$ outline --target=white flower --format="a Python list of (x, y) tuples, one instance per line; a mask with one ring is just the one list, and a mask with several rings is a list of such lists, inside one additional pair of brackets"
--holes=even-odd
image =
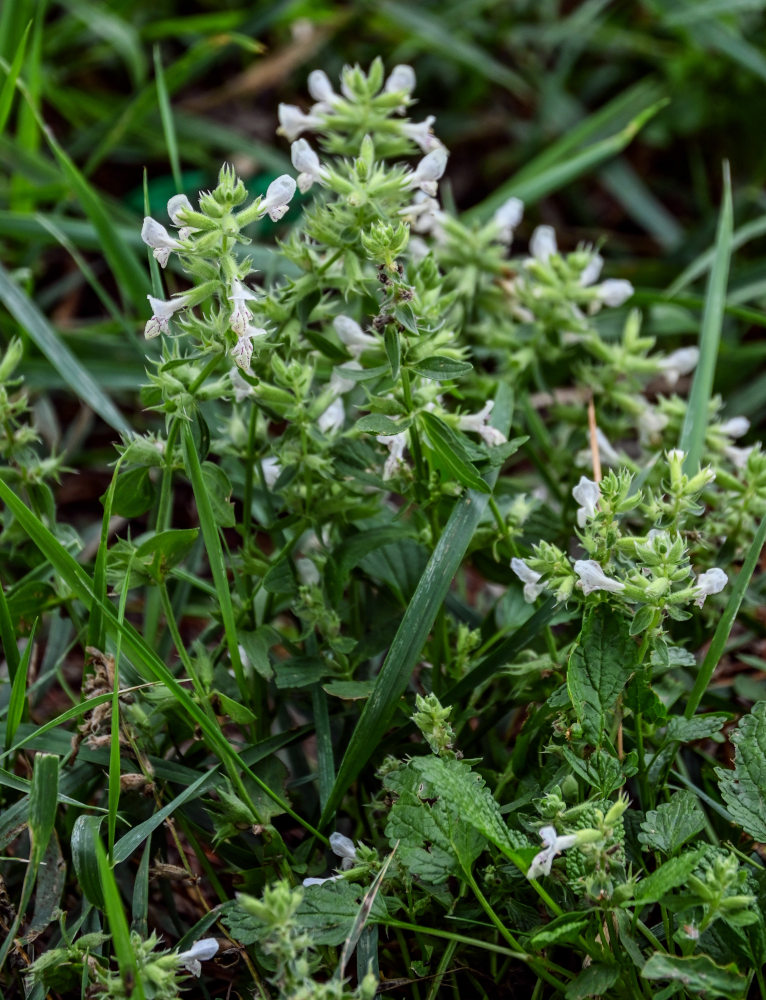
[(624, 584), (605, 575), (600, 565), (595, 560), (577, 560), (574, 564), (574, 571), (580, 579), (581, 587), (583, 594), (587, 595), (595, 591), (602, 590), (613, 593), (622, 592), (625, 588)]
[(563, 851), (575, 845), (578, 837), (574, 834), (558, 836), (555, 827), (547, 826), (539, 829), (539, 835), (545, 848), (537, 854), (531, 863), (527, 873), (527, 879), (532, 880), (537, 878), (538, 874), (549, 875), (554, 858)]
[(279, 133), (283, 135), (289, 142), (293, 142), (305, 131), (312, 131), (318, 129), (323, 123), (323, 119), (317, 115), (309, 113), (305, 113), (296, 105), (281, 103), (278, 106)]
[(353, 360), (344, 364), (343, 369), (337, 368), (333, 370), (328, 386), (337, 396), (341, 396), (351, 391), (356, 384), (356, 379), (344, 377), (343, 370), (350, 370), (361, 371), (362, 367), (357, 360)]
[(619, 307), (626, 301), (634, 295), (634, 289), (630, 281), (623, 279), (606, 279), (597, 289), (599, 297), (606, 306), (613, 308)]
[(750, 427), (750, 422), (745, 416), (737, 416), (729, 419), (720, 425), (719, 430), (724, 434), (732, 438), (737, 438), (746, 434)]
[(389, 93), (395, 93), (402, 92), (409, 96), (414, 90), (416, 83), (416, 78), (415, 73), (412, 67), (406, 64), (399, 64), (393, 68), (386, 80), (384, 86), (384, 92)]
[(410, 258), (414, 263), (418, 263), (430, 255), (431, 251), (427, 243), (420, 236), (412, 236), (409, 241), (408, 247)]
[(333, 326), (337, 335), (352, 356), (356, 359), (366, 349), (379, 346), (377, 340), (370, 335), (365, 333), (357, 322), (345, 315), (340, 314), (333, 319)]
[(533, 258), (544, 263), (549, 257), (557, 252), (557, 243), (555, 231), (550, 225), (541, 225), (536, 227), (531, 236), (529, 244), (529, 250)]
[(240, 402), (255, 395), (255, 391), (253, 386), (245, 380), (237, 369), (232, 369), (230, 372), (230, 379), (236, 402)]
[(306, 193), (316, 181), (321, 184), (326, 183), (327, 173), (326, 168), (322, 167), (317, 154), (305, 139), (299, 139), (291, 144), (291, 160), (294, 168), (300, 172), (297, 181), (298, 187), (302, 193)]
[(308, 91), (313, 100), (322, 104), (330, 105), (340, 99), (334, 90), (327, 74), (322, 70), (313, 70), (309, 75), (307, 81)]
[(460, 416), (458, 420), (458, 427), (462, 430), (470, 431), (479, 434), (486, 444), (491, 447), (504, 443), (508, 439), (501, 431), (491, 426), (488, 422), (494, 405), (494, 400), (489, 400), (479, 413)]
[(279, 221), (288, 210), (290, 202), (296, 190), (296, 182), (291, 176), (284, 174), (278, 177), (269, 185), (265, 197), (260, 204), (259, 208), (267, 212), (273, 222)]
[(261, 467), (263, 474), (264, 480), (268, 488), (272, 489), (282, 472), (282, 468), (277, 458), (273, 456), (269, 456), (261, 460)]
[(532, 603), (536, 600), (540, 593), (545, 589), (545, 585), (539, 583), (543, 575), (531, 569), (524, 560), (514, 557), (511, 561), (511, 569), (520, 580), (524, 583), (523, 594), (525, 602)]
[(320, 431), (324, 433), (334, 433), (341, 429), (345, 421), (345, 411), (342, 399), (337, 397), (318, 418), (318, 426)]
[(597, 426), (596, 431), (596, 440), (598, 445), (600, 458), (606, 464), (615, 466), (621, 464), (621, 457), (611, 444), (601, 428)]
[(697, 577), (696, 585), (694, 589), (697, 596), (694, 603), (697, 607), (702, 608), (705, 601), (706, 597), (721, 592), (728, 582), (727, 574), (721, 569), (717, 567), (713, 567)]
[(424, 121), (418, 123), (410, 122), (404, 122), (400, 123), (399, 127), (402, 133), (417, 144), (425, 154), (443, 145), (433, 132), (433, 124), (435, 120), (435, 116), (429, 114)]
[(421, 159), (416, 167), (405, 180), (405, 188), (419, 188), (432, 197), (436, 195), (437, 189), (437, 183), (444, 173), (447, 164), (448, 154), (446, 148), (440, 146), (428, 153)]
[(149, 295), (147, 296), (152, 308), (152, 316), (145, 326), (144, 335), (146, 339), (152, 339), (162, 333), (167, 333), (169, 320), (174, 313), (188, 305), (188, 296), (184, 295), (177, 296), (169, 300), (161, 300)]
[(321, 579), (321, 575), (319, 570), (315, 564), (310, 558), (304, 557), (300, 557), (295, 560), (296, 571), (302, 584), (308, 586), (320, 584)]
[(674, 386), (681, 376), (688, 374), (694, 370), (699, 360), (699, 351), (697, 347), (685, 347), (677, 350), (658, 361), (659, 367), (663, 373), (669, 385)]
[(386, 435), (378, 436), (378, 441), (386, 446), (389, 451), (389, 455), (385, 462), (382, 479), (386, 480), (391, 479), (396, 473), (398, 466), (404, 464), (404, 452), (407, 442), (407, 436), (405, 431), (395, 435)]
[(492, 219), (498, 229), (497, 239), (510, 247), (513, 236), (513, 232), (518, 226), (523, 216), (524, 205), (520, 198), (513, 196), (505, 201), (494, 213)]
[(415, 232), (422, 233), (435, 232), (443, 216), (439, 203), (436, 199), (421, 191), (417, 191), (414, 196), (412, 203), (399, 210), (398, 214), (404, 218)]
[(660, 437), (662, 432), (669, 422), (668, 416), (652, 406), (647, 406), (638, 414), (637, 421), (640, 441), (645, 444), (656, 442)]
[(260, 338), (268, 335), (267, 330), (248, 325), (243, 333), (239, 336), (235, 347), (231, 350), (230, 354), (240, 369), (247, 370), (250, 366), (253, 350), (253, 341)]
[[(330, 847), (334, 854), (341, 859), (341, 869), (344, 871), (348, 870), (354, 866), (357, 854), (356, 848), (351, 840), (340, 833), (334, 832), (329, 839)], [(308, 887), (314, 885), (320, 885), (330, 881), (335, 881), (342, 878), (341, 873), (323, 878), (308, 878), (303, 880), (304, 887)]]
[(195, 942), (191, 948), (186, 951), (177, 954), (177, 958), (180, 965), (187, 969), (193, 975), (199, 977), (201, 973), (201, 962), (212, 959), (216, 954), (219, 948), (217, 939), (213, 938), (204, 938)]
[(739, 447), (732, 445), (724, 447), (724, 454), (735, 467), (740, 470), (745, 468), (751, 454), (756, 450), (757, 446), (755, 445), (748, 447)]
[(194, 212), (193, 207), (185, 194), (178, 194), (171, 197), (167, 204), (167, 213), (173, 224), (177, 227), (181, 227), (185, 225), (178, 213), (183, 210), (184, 211)]
[(600, 499), (600, 490), (598, 484), (582, 475), (579, 482), (572, 490), (572, 494), (579, 506), (577, 512), (577, 526), (583, 528), (587, 520), (591, 519), (596, 515), (598, 503)]
[(600, 276), (603, 266), (604, 261), (599, 253), (595, 252), (581, 273), (579, 283), (583, 288), (594, 284)]
[(228, 296), (233, 303), (233, 308), (230, 318), (231, 329), (240, 336), (244, 334), (252, 318), (251, 314), (245, 303), (257, 299), (257, 295), (241, 281), (233, 279)]
[(153, 249), (153, 255), (163, 269), (166, 266), (171, 252), (182, 248), (178, 240), (170, 236), (165, 227), (151, 217), (145, 217), (142, 224), (141, 237), (142, 241)]

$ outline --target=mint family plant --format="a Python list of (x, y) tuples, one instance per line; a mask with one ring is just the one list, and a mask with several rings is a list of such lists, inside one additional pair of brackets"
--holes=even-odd
[[(37, 480), (56, 472), (56, 460), (18, 461), (30, 438), (11, 379), (17, 348), (3, 362), (5, 526), (8, 540), (43, 552), (34, 578), (50, 583), (48, 639), (88, 653), (87, 699), (75, 700), (76, 740), (35, 762), (29, 801), (39, 801), (44, 777), (62, 792), (61, 805), (30, 820), (32, 864), (9, 939), (18, 955), (45, 931), (52, 943), (24, 972), (34, 995), (88, 983), (102, 996), (175, 996), (185, 974), (212, 974), (224, 950), (237, 963), (235, 975), (260, 997), (366, 998), (411, 987), (411, 996), (493, 995), (511, 981), (536, 997), (746, 996), (752, 986), (765, 996), (764, 867), (753, 843), (764, 841), (764, 700), (737, 721), (730, 702), (706, 690), (715, 661), (697, 656), (706, 641), (720, 655), (765, 536), (766, 460), (759, 444), (741, 446), (749, 424), (700, 389), (693, 412), (682, 391), (708, 357), (689, 345), (662, 352), (642, 329), (628, 280), (602, 276), (603, 254), (590, 244), (562, 253), (550, 226), (533, 229), (526, 254), (512, 247), (525, 207), (513, 196), (484, 222), (468, 224), (442, 207), (438, 194), (449, 160), (430, 119), (411, 122), (415, 73), (375, 61), (368, 71), (345, 68), (338, 93), (322, 70), (309, 74), (310, 111), (282, 104), (278, 113), (297, 177), (285, 173), (254, 199), (229, 165), (195, 206), (183, 192), (169, 199), (166, 221), (146, 217), (141, 234), (153, 256), (146, 338), (152, 351), (142, 404), (158, 417), (153, 431), (124, 437), (104, 501), (104, 531), (91, 576), (72, 556), (78, 540), (63, 530)], [(68, 845), (79, 887), (79, 907), (19, 932), (35, 881), (43, 899), (41, 858), (64, 858), (56, 823)], [(171, 951), (148, 926), (150, 887), (173, 871), (191, 883), (198, 920)], [(41, 737), (24, 729), (24, 654), (14, 660), (6, 755)], [(248, 229), (266, 216), (283, 227), (267, 280), (254, 274)], [(5, 846), (17, 836), (26, 800), (17, 794), (0, 827)], [(22, 574), (3, 600), (4, 641), (14, 605), (30, 580)], [(727, 738), (735, 748), (733, 767), (715, 757)], [(108, 545), (110, 519), (117, 514), (128, 526)], [(184, 924), (177, 909), (161, 931), (174, 936)]]

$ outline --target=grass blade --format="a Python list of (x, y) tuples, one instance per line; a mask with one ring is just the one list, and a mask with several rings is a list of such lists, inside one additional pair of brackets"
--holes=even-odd
[(84, 403), (92, 409), (112, 428), (128, 436), (132, 436), (132, 428), (112, 402), (59, 337), (57, 333), (37, 307), (12, 279), (0, 263), (0, 299), (10, 313), (54, 367), (63, 380)]
[(0, 583), (0, 639), (4, 656), (8, 666), (9, 678), (13, 683), (20, 662), (15, 629), (12, 622), (4, 589)]
[(6, 722), (4, 746), (6, 750), (10, 747), (19, 725), (23, 719), (26, 705), (27, 676), (37, 622), (35, 621), (26, 645), (23, 655), (13, 678)]
[(699, 467), (702, 458), (708, 421), (708, 410), (712, 391), (725, 306), (731, 251), (733, 216), (730, 177), (728, 163), (724, 163), (723, 172), (723, 198), (718, 227), (715, 256), (708, 281), (699, 339), (700, 356), (690, 391), (687, 409), (679, 440), (679, 448), (686, 453), (684, 469), (688, 474), (694, 474)]
[(157, 43), (153, 49), (153, 53), (158, 101), (165, 139), (174, 182), (178, 192), (183, 191), (183, 185), (175, 126), (162, 64), (160, 47)]
[(142, 977), (139, 973), (130, 935), (129, 929), (116, 880), (101, 840), (96, 835), (94, 844), (104, 901), (104, 907), (121, 976), (126, 989), (126, 995), (141, 1000), (145, 1000)]
[[(397, 704), (406, 687), (424, 644), (489, 500), (489, 494), (468, 490), (456, 504), (407, 608), (377, 678), (348, 744), (331, 793), (322, 812), (320, 827), (328, 823), (346, 790), (362, 769), (375, 749), (388, 726)], [(501, 385), (493, 413), (493, 424), (507, 431), (510, 425), (510, 392)], [(494, 469), (485, 477), (490, 489), (494, 485), (499, 469)]]
[(0, 134), (4, 130), (11, 108), (17, 80), (23, 63), (28, 36), (32, 25), (31, 20), (27, 26), (17, 48), (12, 64), (8, 67), (6, 79), (0, 92)]

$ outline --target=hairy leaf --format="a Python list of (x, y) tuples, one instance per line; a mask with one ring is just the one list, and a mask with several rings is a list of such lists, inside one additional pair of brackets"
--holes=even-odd
[(661, 804), (657, 809), (648, 812), (638, 835), (638, 840), (647, 848), (655, 849), (667, 854), (674, 854), (688, 840), (704, 827), (704, 815), (695, 794), (687, 789), (674, 794), (669, 802)]
[(710, 1000), (723, 997), (735, 1000), (744, 996), (747, 981), (745, 977), (739, 973), (733, 963), (723, 967), (716, 965), (708, 956), (701, 954), (684, 958), (655, 952), (647, 961), (642, 970), (641, 974), (644, 979), (680, 981), (688, 994), (699, 995)]
[(734, 771), (716, 768), (721, 794), (733, 818), (751, 836), (759, 842), (766, 841), (766, 700), (755, 704), (750, 714), (742, 718), (737, 728), (729, 737), (735, 748)]
[(695, 870), (705, 853), (705, 848), (699, 848), (666, 861), (661, 867), (639, 883), (635, 895), (635, 900), (640, 906), (661, 901), (671, 890), (685, 883), (689, 875)]

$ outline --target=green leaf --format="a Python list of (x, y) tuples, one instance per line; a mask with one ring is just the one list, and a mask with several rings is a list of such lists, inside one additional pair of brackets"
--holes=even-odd
[(684, 843), (705, 827), (705, 816), (699, 805), (697, 797), (692, 791), (684, 790), (673, 794), (669, 802), (661, 804), (654, 810), (649, 811), (641, 825), (641, 830), (638, 834), (638, 839), (645, 849), (654, 849), (670, 855), (676, 853)]
[(580, 972), (568, 985), (564, 995), (566, 1000), (585, 1000), (589, 997), (600, 997), (606, 995), (616, 982), (619, 976), (620, 970), (619, 966), (594, 963)]
[(138, 973), (137, 962), (130, 937), (130, 933), (119, 890), (112, 868), (108, 860), (106, 852), (98, 836), (96, 836), (94, 845), (104, 901), (104, 909), (111, 934), (112, 941), (123, 983), (134, 983), (132, 997), (136, 1000), (145, 1000), (145, 993), (143, 987), (143, 977)]
[[(26, 648), (13, 678), (8, 706), (5, 729), (5, 741), (4, 746), (7, 751), (10, 747), (17, 729), (23, 718), (27, 704), (27, 681), (28, 671), (37, 621), (34, 625), (28, 638)], [(14, 640), (13, 649), (17, 648)]]
[(459, 378), (471, 371), (474, 367), (468, 362), (442, 356), (431, 356), (416, 364), (411, 366), (411, 370), (425, 378), (438, 381), (445, 381)]
[(667, 860), (654, 872), (638, 883), (635, 895), (635, 902), (638, 906), (642, 906), (663, 901), (664, 897), (673, 889), (684, 884), (692, 873), (698, 866), (706, 852), (706, 848), (702, 847)]
[(720, 713), (709, 713), (686, 718), (676, 716), (672, 717), (668, 725), (667, 732), (668, 739), (684, 743), (702, 739), (707, 739), (715, 735), (731, 719), (731, 715)]
[(716, 771), (722, 796), (733, 819), (751, 836), (757, 841), (766, 843), (766, 700), (755, 704), (750, 713), (742, 718), (737, 728), (730, 736), (731, 743), (735, 746), (734, 770), (717, 767)]
[(354, 427), (356, 431), (381, 435), (392, 436), (400, 433), (408, 427), (410, 422), (396, 422), (385, 416), (380, 414), (368, 414), (355, 422)]
[(0, 300), (69, 387), (87, 406), (98, 414), (112, 428), (129, 437), (133, 434), (132, 428), (98, 384), (63, 342), (38, 308), (13, 280), (0, 263)]
[(29, 827), (33, 846), (32, 863), (35, 867), (40, 863), (53, 833), (58, 805), (58, 795), (60, 760), (58, 756), (50, 754), (37, 754), (34, 759), (34, 768), (29, 803)]
[(589, 785), (598, 791), (600, 798), (609, 798), (615, 791), (623, 786), (631, 771), (627, 767), (630, 758), (626, 758), (622, 765), (616, 756), (612, 753), (597, 749), (586, 758), (574, 753), (571, 749), (565, 746), (562, 753), (575, 774), (579, 774)]
[(103, 818), (85, 814), (79, 816), (75, 821), (70, 839), (72, 858), (77, 880), (87, 901), (103, 911), (104, 904), (95, 845)]
[(390, 325), (386, 327), (384, 335), (384, 344), (391, 370), (391, 376), (394, 381), (398, 379), (400, 370), (401, 360), (401, 346), (399, 332), (394, 326)]
[(723, 178), (723, 202), (720, 213), (717, 234), (715, 255), (708, 282), (699, 338), (700, 355), (692, 383), (685, 416), (679, 439), (679, 448), (686, 453), (683, 471), (693, 476), (699, 468), (702, 459), (708, 423), (710, 403), (721, 335), (731, 254), (733, 218), (731, 186), (728, 162), (724, 163)]
[(699, 995), (712, 1000), (723, 998), (730, 1000), (739, 1000), (744, 997), (747, 984), (747, 978), (740, 974), (733, 963), (723, 967), (716, 964), (706, 955), (702, 954), (686, 957), (682, 957), (656, 952), (647, 961), (641, 971), (642, 978), (653, 980), (668, 980), (681, 982), (685, 995)]
[(466, 448), (460, 438), (444, 421), (427, 411), (422, 411), (418, 416), (427, 435), (433, 462), (447, 477), (455, 480), (467, 488), (486, 493), (490, 490), (471, 460)]
[(590, 922), (590, 914), (583, 912), (570, 912), (565, 913), (551, 921), (543, 927), (533, 933), (529, 941), (529, 946), (534, 950), (541, 950), (557, 943), (574, 941)]
[(11, 108), (17, 80), (24, 60), (28, 36), (33, 23), (31, 20), (27, 25), (21, 38), (17, 45), (13, 60), (7, 72), (6, 78), (0, 93), (0, 134), (3, 134)]
[(234, 507), (230, 500), (232, 492), (232, 485), (226, 473), (221, 467), (207, 461), (202, 464), (202, 476), (207, 492), (215, 522), (220, 527), (234, 527), (236, 522)]
[(163, 582), (171, 570), (185, 559), (197, 538), (199, 531), (195, 529), (171, 529), (155, 533), (140, 545), (135, 553), (135, 560), (142, 562), (154, 580), (158, 582)]
[(577, 642), (570, 657), (567, 675), (567, 685), (570, 697), (587, 739), (599, 746), (619, 696), (637, 664), (637, 647), (630, 635), (627, 623), (604, 603), (594, 607), (588, 614)]
[[(156, 488), (151, 479), (149, 469), (142, 467), (131, 469), (122, 473), (118, 476), (115, 488), (112, 506), (115, 513), (127, 518), (136, 518), (151, 508), (155, 501), (157, 493)], [(101, 499), (103, 504), (106, 494)]]

